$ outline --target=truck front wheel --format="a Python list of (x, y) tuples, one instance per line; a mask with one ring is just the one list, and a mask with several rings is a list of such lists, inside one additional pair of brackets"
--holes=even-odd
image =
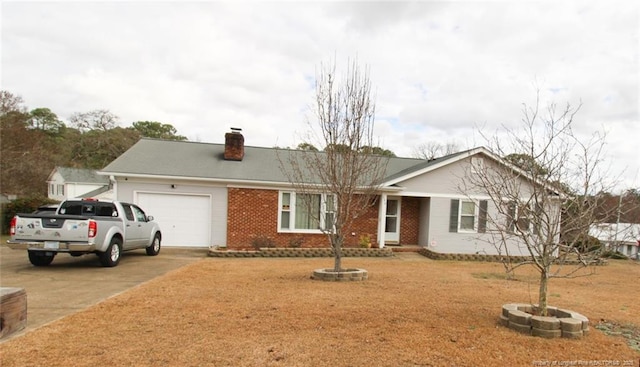
[(150, 256), (156, 256), (160, 252), (161, 244), (161, 235), (158, 233), (156, 233), (153, 240), (152, 244), (148, 247), (146, 249), (146, 254)]
[(113, 267), (117, 266), (120, 260), (121, 254), (121, 250), (122, 242), (117, 238), (112, 238), (110, 243), (106, 251), (99, 254), (99, 258), (102, 266), (107, 267)]
[(53, 260), (55, 256), (55, 253), (40, 251), (34, 251), (28, 250), (28, 256), (30, 261), (32, 265), (37, 266), (46, 266), (50, 265)]

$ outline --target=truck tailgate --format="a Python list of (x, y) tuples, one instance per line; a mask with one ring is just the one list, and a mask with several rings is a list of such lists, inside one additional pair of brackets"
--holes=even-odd
[(70, 216), (43, 216), (41, 217), (20, 217), (17, 223), (15, 236), (13, 236), (13, 240), (36, 241), (48, 241), (75, 242), (79, 241), (88, 242), (88, 231), (89, 219)]

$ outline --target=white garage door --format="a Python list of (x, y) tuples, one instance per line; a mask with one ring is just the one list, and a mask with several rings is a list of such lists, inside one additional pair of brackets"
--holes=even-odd
[(137, 193), (137, 203), (148, 215), (152, 215), (161, 228), (163, 246), (202, 247), (208, 247), (210, 243), (211, 227), (211, 200), (210, 196), (143, 193)]

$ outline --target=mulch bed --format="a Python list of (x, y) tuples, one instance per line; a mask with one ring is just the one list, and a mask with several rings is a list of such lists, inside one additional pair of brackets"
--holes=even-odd
[[(640, 352), (631, 348), (623, 334), (609, 335), (593, 325), (589, 336), (581, 340), (557, 339), (551, 340), (523, 335), (498, 325), (502, 304), (535, 302), (537, 295), (537, 273), (522, 268), (517, 274), (518, 282), (504, 279), (501, 265), (493, 263), (435, 261), (413, 254), (383, 258), (346, 258), (343, 266), (368, 269), (370, 279), (360, 282), (320, 282), (309, 279), (313, 269), (332, 266), (332, 259), (227, 259), (207, 258), (169, 273), (87, 309), (0, 344), (1, 366), (367, 366), (531, 366), (545, 362), (570, 362), (619, 361), (619, 365), (639, 366)], [(583, 314), (591, 320), (609, 320), (617, 325), (640, 325), (637, 281), (640, 277), (640, 264), (615, 259), (607, 267), (597, 267), (595, 275), (573, 279), (552, 280), (549, 289), (550, 305), (571, 309)]]

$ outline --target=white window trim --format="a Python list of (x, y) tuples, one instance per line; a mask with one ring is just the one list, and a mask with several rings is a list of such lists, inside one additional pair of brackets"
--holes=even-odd
[[(321, 229), (297, 229), (295, 228), (296, 192), (294, 191), (279, 191), (278, 200), (278, 208), (277, 233), (298, 233), (319, 234), (326, 233)], [(306, 193), (304, 194), (320, 195), (320, 213), (319, 224), (320, 228), (325, 228), (326, 224), (326, 213), (327, 215), (326, 206), (327, 201), (326, 199), (329, 194), (321, 193), (319, 192), (315, 193)], [(283, 203), (282, 198), (285, 193), (290, 194), (289, 211), (289, 228), (282, 228), (282, 209)], [(335, 216), (335, 207), (337, 204), (336, 198), (334, 195), (334, 208), (333, 212)]]
[[(478, 233), (479, 213), (479, 201), (477, 200), (460, 199), (458, 205), (458, 233)], [(467, 229), (462, 228), (462, 217), (463, 217), (462, 211), (462, 207), (465, 202), (469, 203), (469, 202), (474, 204), (474, 215), (473, 230)], [(470, 215), (463, 215), (468, 216)]]

